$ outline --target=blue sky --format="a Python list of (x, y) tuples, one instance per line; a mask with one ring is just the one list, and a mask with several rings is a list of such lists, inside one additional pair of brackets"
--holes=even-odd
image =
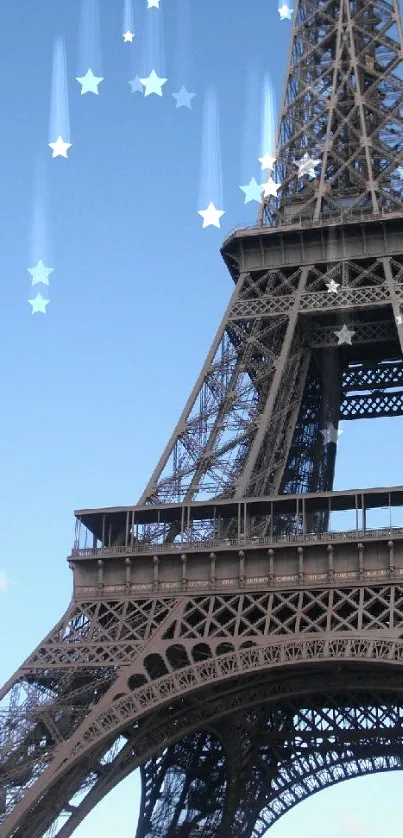
[[(2, 534), (0, 561), (0, 681), (5, 681), (64, 612), (70, 599), (71, 578), (66, 559), (73, 542), (75, 508), (130, 504), (137, 500), (167, 440), (191, 388), (233, 288), (219, 253), (220, 244), (232, 227), (254, 223), (257, 203), (245, 205), (239, 186), (260, 175), (263, 79), (268, 72), (277, 101), (281, 95), (291, 23), (279, 20), (276, 0), (161, 0), (160, 10), (146, 8), (146, 0), (134, 0), (134, 43), (123, 44), (123, 0), (99, 0), (99, 14), (84, 25), (80, 0), (20, 0), (0, 5), (0, 93), (2, 128), (0, 135), (0, 247), (3, 290), (0, 318), (1, 433), (0, 437)], [(351, 781), (314, 797), (283, 818), (269, 833), (274, 838), (339, 838), (377, 838), (386, 818), (398, 828), (400, 779), (397, 774)], [(401, 484), (402, 419), (345, 423), (339, 446), (335, 489)], [(138, 809), (139, 783), (136, 773), (105, 799), (76, 832), (77, 838), (106, 838), (112, 829), (122, 838), (132, 838)], [(52, 104), (65, 120), (67, 103), (72, 147), (68, 159), (52, 159), (49, 147), (53, 53), (57, 37), (65, 40), (67, 88), (59, 84), (59, 99)], [(40, 258), (53, 267), (47, 314), (31, 314), (29, 268)], [(221, 229), (203, 228), (197, 212), (208, 188), (222, 198)], [(129, 80), (152, 71), (168, 78), (161, 97), (130, 94)], [(87, 57), (97, 75), (105, 77), (98, 94), (81, 96), (75, 77), (85, 72)], [(176, 108), (172, 95), (183, 85), (196, 94), (191, 109)], [(204, 112), (205, 101), (215, 102), (213, 118)]]

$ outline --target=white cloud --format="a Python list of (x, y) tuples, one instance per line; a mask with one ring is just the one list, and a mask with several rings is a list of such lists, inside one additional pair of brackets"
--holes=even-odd
[(9, 578), (7, 574), (4, 571), (0, 570), (0, 593), (7, 591), (11, 586), (16, 584), (13, 580)]

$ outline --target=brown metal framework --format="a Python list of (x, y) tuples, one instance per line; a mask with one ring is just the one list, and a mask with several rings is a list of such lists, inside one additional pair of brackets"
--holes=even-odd
[[(205, 363), (176, 428), (136, 507), (77, 511), (76, 539), (69, 560), (74, 580), (73, 600), (66, 614), (0, 692), (0, 827), (2, 838), (67, 838), (93, 807), (124, 777), (141, 765), (143, 790), (137, 838), (259, 838), (287, 810), (320, 789), (353, 776), (402, 768), (403, 735), (403, 487), (332, 492), (338, 421), (403, 414), (403, 211), (401, 182), (403, 170), (403, 41), (397, 0), (297, 0), (273, 178), (281, 187), (276, 198), (264, 199), (256, 227), (235, 231), (221, 248), (236, 287)], [(299, 161), (306, 154), (316, 162), (315, 176), (300, 173)], [(352, 343), (342, 342), (338, 334), (346, 326)]]

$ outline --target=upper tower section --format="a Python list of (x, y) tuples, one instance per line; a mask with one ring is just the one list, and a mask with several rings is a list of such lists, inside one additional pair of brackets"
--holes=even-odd
[[(264, 225), (280, 226), (301, 220), (302, 224), (364, 216), (403, 210), (402, 182), (403, 174), (403, 43), (399, 6), (395, 0), (296, 0), (292, 40), (279, 122), (274, 180), (281, 185), (277, 197), (265, 198), (260, 210), (259, 222)], [(319, 162), (310, 174), (302, 174), (297, 163), (306, 155)]]

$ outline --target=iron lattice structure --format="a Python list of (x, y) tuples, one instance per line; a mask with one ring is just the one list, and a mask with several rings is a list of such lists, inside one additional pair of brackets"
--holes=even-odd
[[(402, 415), (403, 208), (402, 203), (403, 130), (402, 31), (397, 2), (358, 0), (297, 0), (279, 129), (275, 180), (282, 184), (278, 197), (263, 201), (256, 227), (236, 231), (225, 241), (221, 251), (236, 286), (205, 363), (169, 443), (136, 507), (77, 511), (76, 541), (69, 560), (74, 580), (73, 598), (67, 613), (0, 692), (0, 817), (2, 838), (66, 838), (117, 782), (141, 765), (143, 789), (137, 838), (259, 838), (285, 811), (320, 789), (353, 776), (403, 767), (403, 531), (391, 522), (395, 507), (403, 505), (403, 488), (332, 492), (336, 446), (321, 433), (347, 419)], [(297, 163), (306, 154), (319, 161), (316, 178), (299, 177)], [(344, 510), (356, 517), (348, 531), (332, 531), (332, 516)], [(367, 516), (385, 507), (389, 514), (388, 524), (374, 531)], [(336, 333), (344, 324), (353, 332), (352, 344), (340, 343)]]

